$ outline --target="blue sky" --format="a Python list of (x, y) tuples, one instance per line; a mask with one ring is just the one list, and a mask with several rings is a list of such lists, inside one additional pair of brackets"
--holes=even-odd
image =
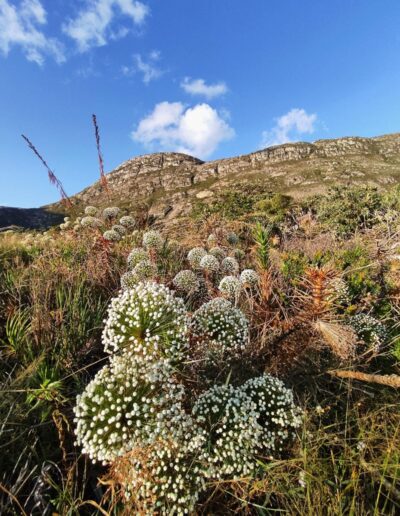
[(400, 2), (396, 0), (247, 0), (67, 0), (0, 0), (0, 205), (33, 207), (58, 200), (57, 190), (48, 183), (45, 171), (20, 137), (23, 132), (34, 142), (70, 194), (76, 193), (98, 178), (98, 165), (91, 116), (95, 112), (99, 121), (106, 172), (135, 155), (164, 150), (180, 150), (207, 160), (251, 152), (267, 145), (289, 141), (331, 138), (348, 135), (371, 136), (400, 131)]

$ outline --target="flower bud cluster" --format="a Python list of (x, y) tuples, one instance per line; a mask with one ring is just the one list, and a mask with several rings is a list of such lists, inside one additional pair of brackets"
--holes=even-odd
[(108, 230), (103, 233), (103, 237), (104, 239), (112, 242), (116, 242), (120, 241), (122, 237), (121, 236), (119, 232), (118, 233), (115, 229), (111, 229), (109, 230)]
[(349, 319), (349, 323), (361, 341), (374, 352), (379, 352), (386, 343), (388, 339), (388, 333), (383, 323), (372, 316), (362, 313), (358, 313)]
[(163, 248), (164, 244), (165, 241), (163, 237), (158, 231), (154, 230), (150, 230), (150, 231), (145, 232), (143, 236), (143, 247), (149, 250), (152, 250), (159, 251)]
[(252, 288), (256, 287), (259, 283), (260, 279), (258, 274), (257, 273), (257, 272), (252, 269), (244, 269), (241, 274), (240, 277), (240, 281), (243, 287), (248, 287)]
[(128, 256), (127, 261), (128, 266), (129, 268), (133, 268), (137, 265), (142, 261), (147, 260), (149, 259), (149, 255), (146, 249), (142, 248), (138, 247), (140, 248), (133, 248)]
[(182, 270), (174, 277), (173, 281), (173, 285), (179, 290), (187, 294), (191, 294), (197, 291), (200, 286), (200, 282), (198, 278), (194, 272), (190, 270)]
[(109, 308), (102, 339), (106, 352), (110, 353), (120, 350), (124, 350), (133, 356), (139, 356), (144, 360), (156, 360), (162, 357), (179, 359), (188, 346), (187, 337), (188, 328), (186, 311), (183, 300), (176, 297), (166, 286), (152, 282), (139, 283), (112, 300)]
[(116, 219), (120, 213), (121, 212), (120, 208), (116, 207), (107, 207), (103, 210), (102, 215), (105, 220), (109, 220)]
[(86, 216), (82, 218), (80, 223), (83, 227), (98, 228), (102, 226), (103, 224), (103, 222), (99, 219), (93, 216)]
[(120, 219), (119, 223), (127, 229), (132, 229), (135, 225), (135, 221), (134, 217), (130, 216), (124, 216)]
[(214, 273), (218, 271), (220, 266), (219, 260), (214, 256), (210, 254), (205, 254), (207, 255), (204, 255), (199, 264), (200, 268), (209, 273)]
[(97, 208), (93, 206), (87, 206), (84, 211), (85, 215), (86, 215), (90, 216), (95, 217), (97, 216), (98, 212)]
[(221, 269), (223, 273), (228, 274), (235, 275), (239, 273), (239, 264), (235, 258), (231, 257), (227, 257), (222, 260), (221, 267)]
[(193, 315), (191, 321), (191, 329), (193, 334), (198, 338), (202, 340), (207, 340), (219, 346), (223, 351), (228, 350), (239, 350), (244, 348), (247, 342), (249, 333), (249, 328), (248, 321), (243, 312), (233, 306), (231, 302), (222, 298), (216, 298), (201, 306)]
[(188, 252), (187, 258), (190, 265), (193, 269), (197, 270), (201, 268), (200, 265), (201, 260), (207, 255), (207, 251), (203, 248), (199, 247), (195, 247)]
[(230, 275), (222, 278), (219, 284), (218, 288), (220, 292), (229, 298), (236, 301), (238, 300), (242, 287), (240, 280), (234, 276)]
[(208, 456), (205, 465), (205, 477), (215, 480), (222, 480), (227, 477), (238, 478), (252, 474), (257, 466), (256, 455), (269, 455), (281, 449), (285, 441), (294, 434), (294, 430), (301, 425), (301, 413), (294, 403), (292, 392), (284, 386), (281, 381), (269, 375), (265, 375), (249, 380), (240, 387), (234, 387), (230, 385), (214, 386), (200, 396), (195, 403), (192, 412), (195, 421), (205, 430), (208, 437)]

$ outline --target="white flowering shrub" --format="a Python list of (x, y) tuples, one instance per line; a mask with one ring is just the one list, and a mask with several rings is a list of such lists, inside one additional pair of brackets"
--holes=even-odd
[(222, 298), (216, 298), (203, 305), (197, 310), (193, 314), (190, 327), (193, 335), (202, 340), (207, 340), (217, 345), (222, 350), (236, 350), (243, 349), (247, 343), (248, 335), (248, 321), (244, 314), (238, 309), (234, 307), (230, 301)]
[(143, 240), (142, 244), (144, 248), (151, 250), (159, 251), (163, 248), (164, 244), (165, 241), (163, 237), (158, 231), (154, 230), (150, 230), (150, 231), (145, 232), (143, 236)]
[(107, 463), (129, 452), (136, 447), (151, 444), (156, 438), (168, 437), (168, 427), (175, 424), (177, 434), (185, 431), (185, 425), (190, 425), (181, 407), (184, 392), (182, 386), (174, 381), (168, 363), (160, 362), (151, 363), (132, 360), (128, 355), (117, 355), (111, 358), (110, 364), (102, 368), (88, 385), (83, 393), (76, 398), (75, 416), (77, 443), (82, 446), (84, 452), (93, 460)]
[(226, 276), (222, 278), (220, 282), (218, 287), (219, 291), (228, 297), (235, 300), (239, 298), (242, 287), (240, 280), (237, 277), (229, 275), (231, 276)]
[(123, 226), (119, 224), (115, 224), (117, 225), (113, 225), (111, 229), (114, 231), (115, 231), (122, 237), (124, 237), (126, 234), (126, 228)]
[(217, 246), (212, 248), (209, 251), (209, 255), (211, 255), (218, 259), (220, 261), (224, 259), (226, 255), (225, 250), (220, 247)]
[(249, 380), (239, 388), (231, 385), (214, 386), (200, 396), (195, 403), (193, 409), (193, 416), (195, 420), (208, 434), (208, 459), (205, 471), (206, 477), (216, 480), (221, 480), (227, 477), (232, 478), (238, 478), (252, 474), (257, 467), (257, 456), (271, 454), (282, 449), (283, 443), (294, 434), (294, 430), (301, 424), (301, 413), (294, 403), (292, 392), (277, 378), (264, 374), (263, 376)]
[(199, 247), (194, 247), (196, 248), (191, 249), (188, 254), (187, 257), (189, 263), (192, 268), (196, 270), (201, 268), (200, 263), (202, 258), (207, 255), (207, 251), (203, 248)]
[(118, 217), (121, 211), (120, 208), (116, 207), (107, 207), (103, 210), (102, 215), (105, 220), (110, 220), (114, 219)]
[(359, 313), (349, 319), (349, 323), (357, 335), (358, 338), (374, 352), (379, 352), (386, 343), (388, 339), (388, 333), (383, 323), (377, 319), (367, 314)]
[(84, 211), (85, 215), (92, 216), (92, 217), (96, 217), (98, 213), (98, 211), (96, 207), (92, 206), (87, 206)]
[(119, 221), (120, 225), (121, 225), (127, 229), (131, 229), (135, 227), (135, 221), (134, 217), (130, 216), (123, 216)]
[(239, 264), (235, 258), (231, 257), (227, 257), (222, 260), (221, 267), (222, 272), (226, 274), (235, 275), (239, 273)]
[(148, 260), (149, 259), (149, 255), (147, 250), (143, 248), (133, 248), (128, 256), (127, 261), (128, 266), (129, 268), (133, 268), (139, 263), (144, 260)]
[(200, 286), (200, 282), (198, 278), (194, 272), (190, 270), (182, 270), (176, 274), (173, 280), (173, 285), (179, 290), (187, 294), (191, 294), (197, 291)]
[(98, 228), (102, 226), (103, 224), (101, 220), (93, 216), (87, 216), (82, 218), (81, 222), (80, 222), (83, 227)]
[(176, 297), (166, 286), (152, 282), (140, 283), (122, 293), (111, 301), (102, 338), (106, 353), (112, 353), (123, 349), (132, 356), (139, 357), (144, 360), (158, 360), (161, 356), (177, 360), (182, 359), (188, 346), (187, 334), (188, 330), (186, 310), (182, 299)]
[(242, 285), (242, 286), (247, 287), (253, 288), (257, 286), (259, 284), (260, 278), (257, 272), (252, 269), (246, 269), (244, 270), (243, 270), (240, 276), (240, 281)]
[(103, 237), (104, 239), (112, 242), (116, 242), (120, 241), (122, 237), (121, 237), (120, 233), (119, 233), (113, 229), (109, 229), (111, 230), (108, 230), (103, 233)]
[(219, 260), (212, 255), (211, 254), (207, 254), (201, 259), (199, 264), (200, 268), (209, 273), (214, 273), (218, 271), (220, 266)]

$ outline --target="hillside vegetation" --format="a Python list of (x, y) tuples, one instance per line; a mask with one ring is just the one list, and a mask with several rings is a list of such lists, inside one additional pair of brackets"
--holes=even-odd
[(400, 512), (400, 187), (379, 190), (373, 186), (333, 186), (326, 195), (318, 194), (299, 199), (255, 181), (236, 189), (234, 182), (207, 198), (196, 197), (180, 223), (165, 225), (141, 205), (108, 207), (78, 205), (62, 225), (43, 232), (2, 233), (0, 239), (0, 513), (46, 515), (188, 514), (395, 515)]

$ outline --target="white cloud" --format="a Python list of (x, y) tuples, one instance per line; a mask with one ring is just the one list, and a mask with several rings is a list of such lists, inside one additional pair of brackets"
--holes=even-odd
[(273, 145), (277, 145), (293, 141), (297, 139), (304, 134), (312, 134), (315, 130), (315, 123), (317, 120), (317, 114), (309, 114), (303, 109), (294, 108), (287, 113), (276, 119), (276, 125), (269, 131), (264, 131), (262, 134), (262, 140), (261, 147), (267, 147)]
[(118, 39), (127, 35), (130, 30), (125, 26), (113, 27), (115, 20), (119, 17), (130, 18), (131, 22), (136, 25), (141, 25), (149, 13), (149, 7), (142, 2), (135, 0), (86, 0), (86, 7), (79, 12), (76, 18), (69, 20), (63, 27), (63, 32), (76, 41), (79, 51), (84, 52), (93, 47), (103, 46), (107, 44), (108, 39)]
[(143, 82), (146, 84), (160, 77), (164, 72), (164, 71), (157, 67), (155, 63), (159, 60), (160, 56), (160, 51), (153, 51), (149, 54), (149, 58), (147, 61), (143, 59), (141, 55), (137, 54), (133, 56), (134, 61), (134, 65), (131, 67), (127, 66), (123, 66), (121, 70), (124, 75), (130, 76), (137, 72), (142, 73), (143, 77)]
[(234, 136), (234, 131), (220, 115), (217, 111), (207, 104), (203, 103), (187, 108), (180, 102), (162, 102), (157, 104), (151, 113), (140, 121), (137, 128), (131, 135), (133, 139), (151, 148), (158, 147), (163, 150), (167, 150), (187, 153), (202, 158), (206, 158), (211, 155), (220, 143)]
[(45, 10), (39, 0), (22, 0), (17, 7), (6, 0), (0, 0), (0, 51), (3, 55), (7, 56), (13, 46), (19, 46), (22, 50), (28, 60), (36, 63), (42, 65), (47, 55), (52, 56), (58, 63), (65, 62), (62, 44), (56, 38), (47, 38), (39, 28), (47, 23), (47, 15)]
[(207, 99), (211, 99), (224, 94), (229, 90), (224, 82), (220, 82), (213, 84), (206, 84), (205, 79), (192, 79), (187, 77), (181, 82), (181, 86), (184, 90), (186, 92), (192, 95), (201, 95), (207, 98)]

